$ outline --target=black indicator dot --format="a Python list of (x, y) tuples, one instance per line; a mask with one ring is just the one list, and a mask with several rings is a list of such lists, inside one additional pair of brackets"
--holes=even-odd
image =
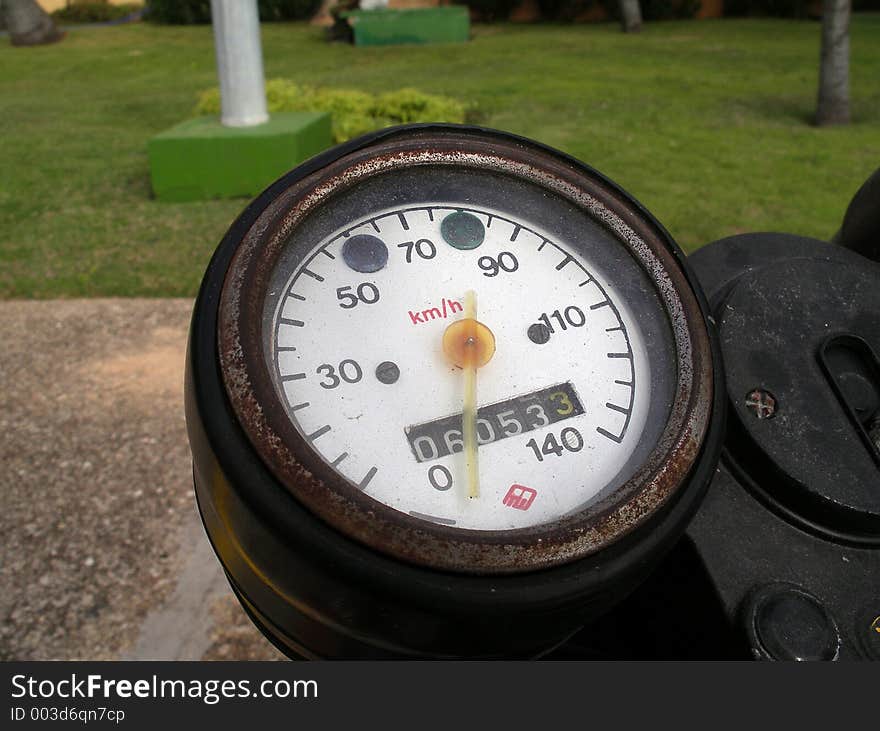
[(544, 323), (535, 323), (528, 328), (527, 335), (532, 342), (540, 345), (548, 342), (551, 334), (549, 329)]
[(462, 211), (458, 211), (445, 217), (441, 225), (441, 232), (444, 239), (447, 243), (455, 248), (463, 250), (469, 250), (477, 248), (483, 243), (485, 235), (485, 228), (483, 224), (477, 217), (470, 213)]
[(357, 272), (368, 273), (379, 271), (386, 266), (388, 258), (388, 248), (382, 240), (372, 235), (360, 234), (347, 239), (342, 248), (342, 258), (348, 266)]
[(386, 361), (377, 366), (376, 371), (376, 377), (381, 383), (390, 385), (391, 384), (396, 383), (400, 376), (400, 372), (399, 368), (394, 362)]

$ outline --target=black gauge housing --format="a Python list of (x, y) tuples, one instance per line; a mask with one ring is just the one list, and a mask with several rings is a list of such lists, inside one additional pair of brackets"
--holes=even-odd
[[(678, 539), (697, 507), (719, 459), (724, 421), (723, 381), (716, 339), (701, 292), (672, 238), (638, 202), (602, 175), (566, 155), (524, 139), (496, 131), (448, 125), (415, 125), (385, 130), (332, 149), (291, 171), (252, 202), (229, 229), (208, 267), (193, 313), (186, 369), (186, 409), (197, 499), (206, 530), (243, 606), (268, 637), (291, 656), (318, 658), (484, 658), (531, 657), (543, 654), (630, 593)], [(613, 495), (536, 536), (529, 532), (452, 531), (378, 511), (368, 497), (352, 492), (285, 423), (258, 364), (263, 362), (261, 328), (266, 283), (290, 233), (318, 197), (323, 204), (377, 173), (411, 169), (419, 161), (467, 169), (491, 169), (541, 185), (568, 200), (614, 236), (644, 271), (666, 305), (679, 366), (667, 424), (642, 464)]]

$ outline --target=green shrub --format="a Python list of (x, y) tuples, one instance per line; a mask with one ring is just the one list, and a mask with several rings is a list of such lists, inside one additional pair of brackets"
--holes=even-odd
[[(537, 0), (542, 19), (563, 22), (571, 22), (597, 4), (602, 5), (610, 19), (620, 20), (619, 0)], [(640, 0), (640, 7), (644, 21), (651, 21), (672, 19), (693, 18), (702, 6), (700, 0)], [(749, 0), (734, 0), (734, 2), (744, 2)]]
[[(152, 21), (164, 24), (202, 24), (211, 22), (210, 0), (149, 0), (147, 18)], [(322, 0), (258, 0), (259, 15), (262, 22), (308, 19), (315, 13)]]
[(538, 0), (538, 5), (541, 19), (568, 22), (572, 21), (579, 15), (593, 5), (593, 0)]
[(810, 4), (809, 0), (725, 0), (724, 11), (724, 16), (765, 16), (795, 18), (806, 18)]
[(380, 95), (376, 98), (373, 108), (375, 117), (388, 119), (395, 123), (415, 123), (425, 121), (463, 122), (465, 117), (465, 107), (458, 102), (447, 97), (426, 94), (411, 88), (406, 88), (397, 91), (389, 92)]
[(311, 18), (320, 6), (322, 0), (259, 0), (258, 6), (261, 20), (265, 22), (295, 20), (302, 20)]
[[(415, 89), (403, 89), (376, 95), (353, 89), (319, 88), (297, 84), (287, 79), (271, 79), (266, 82), (267, 105), (270, 112), (311, 111), (327, 112), (331, 114), (334, 141), (338, 143), (389, 125), (424, 122), (440, 122), (461, 123), (465, 121), (468, 111), (464, 104), (448, 97), (426, 94)], [(200, 115), (219, 114), (221, 109), (219, 89), (215, 87), (200, 94), (195, 112)]]
[(114, 5), (107, 2), (99, 2), (79, 2), (75, 4), (69, 4), (52, 12), (52, 17), (57, 21), (65, 23), (98, 23), (112, 21), (130, 14), (141, 9), (141, 5), (133, 3), (129, 4)]
[(601, 0), (538, 0), (538, 5), (542, 19), (563, 22), (572, 22), (579, 16), (598, 3)]
[(182, 25), (211, 23), (210, 0), (149, 0), (144, 18), (156, 23)]
[(701, 6), (700, 0), (641, 0), (641, 7), (644, 21), (648, 21), (693, 18), (699, 10)]
[(466, 5), (470, 9), (478, 14), (480, 20), (488, 22), (492, 22), (506, 19), (515, 7), (519, 4), (520, 0), (458, 0), (458, 4)]

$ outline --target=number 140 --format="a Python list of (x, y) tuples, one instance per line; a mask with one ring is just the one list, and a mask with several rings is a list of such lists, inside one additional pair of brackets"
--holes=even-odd
[(581, 450), (585, 444), (582, 436), (578, 430), (572, 427), (562, 429), (558, 441), (555, 435), (551, 433), (547, 435), (542, 446), (540, 448), (534, 437), (525, 444), (532, 449), (537, 460), (542, 463), (544, 456), (554, 455), (558, 457), (562, 455), (564, 451), (577, 452)]

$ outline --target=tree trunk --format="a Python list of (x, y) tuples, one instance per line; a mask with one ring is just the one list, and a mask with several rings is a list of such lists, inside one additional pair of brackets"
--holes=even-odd
[(851, 7), (851, 0), (823, 0), (822, 31), (818, 102), (817, 107), (816, 124), (821, 126), (850, 123), (849, 103), (849, 26)]
[(60, 41), (65, 34), (59, 31), (51, 17), (33, 0), (0, 0), (0, 12), (8, 29), (12, 45), (21, 46), (45, 44)]
[(619, 4), (623, 31), (627, 33), (639, 32), (642, 25), (642, 17), (639, 0), (620, 0)]

